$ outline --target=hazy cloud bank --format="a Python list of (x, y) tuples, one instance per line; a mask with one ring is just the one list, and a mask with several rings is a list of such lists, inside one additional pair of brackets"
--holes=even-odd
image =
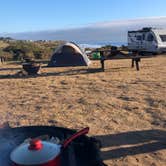
[(126, 42), (127, 40), (127, 31), (130, 30), (135, 30), (139, 29), (143, 27), (149, 27), (166, 28), (166, 17), (158, 17), (154, 18), (144, 18), (129, 20), (125, 20), (102, 22), (96, 23), (86, 26), (80, 28), (76, 28), (59, 30), (49, 30), (34, 32), (11, 33), (5, 34), (0, 34), (1, 35), (9, 36), (16, 39), (37, 40), (63, 40), (72, 41), (80, 43), (87, 43), (118, 42)]

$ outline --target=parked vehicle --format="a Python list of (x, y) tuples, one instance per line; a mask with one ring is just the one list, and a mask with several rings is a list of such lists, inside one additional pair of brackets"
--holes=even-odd
[(131, 51), (138, 51), (140, 53), (151, 53), (156, 54), (166, 52), (166, 29), (160, 29), (148, 27), (140, 30), (134, 31), (128, 31), (128, 49)]

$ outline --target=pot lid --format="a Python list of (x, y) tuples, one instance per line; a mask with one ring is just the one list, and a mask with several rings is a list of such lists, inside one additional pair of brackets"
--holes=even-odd
[(33, 139), (28, 143), (24, 143), (19, 146), (15, 149), (13, 150), (10, 156), (11, 160), (15, 163), (21, 165), (34, 165), (46, 163), (54, 159), (60, 154), (61, 146), (51, 142), (46, 141), (42, 141), (38, 139)]

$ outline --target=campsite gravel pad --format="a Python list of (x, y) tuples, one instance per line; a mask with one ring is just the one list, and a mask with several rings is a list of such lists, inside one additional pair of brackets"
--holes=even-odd
[[(10, 155), (11, 151), (22, 143), (28, 138), (34, 138), (42, 135), (46, 135), (50, 136), (57, 137), (62, 141), (64, 140), (76, 132), (76, 131), (64, 128), (48, 126), (31, 126), (29, 127), (22, 127), (14, 128), (0, 129), (0, 166), (11, 166)], [(93, 138), (86, 136), (83, 135), (72, 142), (64, 151), (61, 158), (62, 166), (103, 166), (100, 156), (100, 151), (98, 147), (93, 139)]]

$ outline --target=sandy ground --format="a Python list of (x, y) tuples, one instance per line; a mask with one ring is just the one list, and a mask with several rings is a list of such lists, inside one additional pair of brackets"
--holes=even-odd
[(102, 156), (106, 164), (113, 166), (166, 166), (166, 75), (166, 56), (161, 56), (156, 58), (143, 59), (141, 63), (141, 69), (138, 73), (135, 69), (130, 68), (131, 64), (130, 60), (106, 61), (106, 71), (101, 73), (98, 69), (100, 66), (99, 62), (93, 62), (89, 68), (85, 67), (61, 68), (42, 68), (40, 74), (35, 77), (20, 77), (16, 74), (22, 67), (18, 65), (0, 65), (0, 86), (1, 90), (0, 99), (0, 117), (1, 123), (8, 121), (11, 126), (36, 125), (51, 125), (62, 126), (70, 128), (79, 129), (87, 126), (91, 127), (89, 135), (94, 136), (101, 140), (103, 145), (102, 152)]

